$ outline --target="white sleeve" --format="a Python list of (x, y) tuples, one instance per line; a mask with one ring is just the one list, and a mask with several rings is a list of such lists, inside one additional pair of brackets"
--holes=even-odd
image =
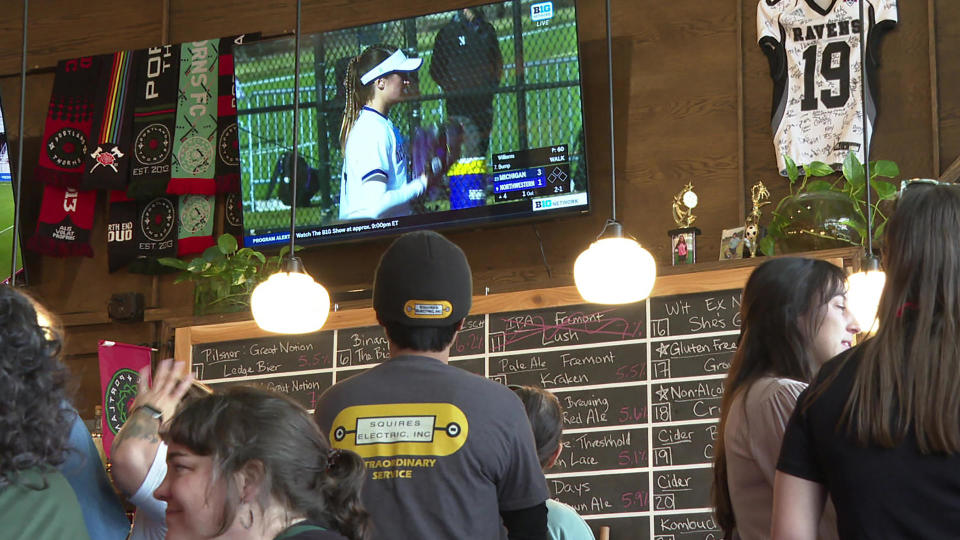
[(757, 38), (758, 42), (762, 42), (765, 38), (769, 38), (782, 45), (781, 37), (781, 31), (779, 19), (781, 14), (789, 4), (793, 4), (794, 0), (759, 0), (757, 10)]
[(874, 10), (875, 20), (876, 23), (887, 22), (897, 23), (898, 19), (897, 0), (871, 0), (871, 4)]
[(155, 458), (143, 482), (134, 495), (130, 497), (130, 502), (137, 507), (137, 513), (145, 512), (152, 522), (165, 523), (166, 503), (155, 498), (153, 494), (165, 478), (167, 470), (166, 458), (167, 452), (167, 445), (161, 442), (157, 450)]

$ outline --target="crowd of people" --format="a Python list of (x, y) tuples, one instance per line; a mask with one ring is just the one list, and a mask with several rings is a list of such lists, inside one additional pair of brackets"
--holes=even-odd
[[(192, 380), (184, 366), (166, 360), (144, 370), (130, 416), (113, 442), (113, 484), (137, 510), (132, 528), (66, 391), (67, 372), (59, 360), (63, 334), (40, 304), (16, 288), (0, 287), (0, 519), (6, 539), (181, 539), (226, 538), (271, 540), (425, 538), (593, 539), (593, 532), (572, 508), (549, 499), (544, 474), (563, 451), (560, 401), (540, 387), (508, 387), (448, 365), (450, 347), (472, 304), (472, 276), (464, 251), (439, 234), (425, 231), (402, 235), (383, 253), (374, 280), (374, 310), (388, 337), (391, 359), (327, 389), (312, 414), (283, 394), (242, 384), (217, 393)], [(773, 258), (756, 267), (742, 292), (740, 341), (726, 378), (715, 457), (713, 497), (717, 522), (726, 538), (770, 538), (952, 537), (960, 526), (960, 262), (960, 189), (928, 182), (906, 184), (885, 232), (884, 257), (887, 279), (880, 304), (876, 335), (855, 343), (862, 328), (847, 308), (845, 272), (828, 262), (794, 257)], [(434, 437), (426, 439), (396, 426), (418, 427), (429, 416)]]

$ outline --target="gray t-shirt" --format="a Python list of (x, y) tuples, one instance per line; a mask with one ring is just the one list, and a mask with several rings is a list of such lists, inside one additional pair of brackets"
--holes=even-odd
[(468, 538), (476, 540), (501, 539), (502, 526), (499, 512), (528, 508), (544, 502), (549, 494), (537, 459), (533, 437), (523, 406), (515, 394), (504, 386), (435, 359), (416, 356), (400, 356), (334, 386), (322, 395), (316, 407), (317, 422), (335, 447), (353, 450), (363, 457), (368, 469), (362, 499), (374, 522), (373, 539), (433, 539)]

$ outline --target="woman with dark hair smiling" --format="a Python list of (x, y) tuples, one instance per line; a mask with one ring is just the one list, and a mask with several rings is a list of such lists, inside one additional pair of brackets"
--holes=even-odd
[[(859, 327), (854, 318), (846, 309), (846, 276), (842, 269), (825, 261), (793, 257), (770, 259), (754, 269), (742, 294), (740, 340), (725, 382), (718, 437), (715, 448), (713, 498), (717, 521), (726, 538), (759, 539), (769, 536), (775, 466), (784, 430), (797, 398), (824, 362), (850, 347)], [(835, 537), (833, 521), (825, 519), (822, 537)]]
[(931, 181), (905, 183), (886, 229), (884, 252), (886, 280), (878, 310), (879, 326), (875, 337), (828, 363), (808, 390), (800, 398), (785, 435), (777, 468), (772, 535), (777, 539), (812, 538), (828, 493), (836, 507), (840, 538), (956, 538), (960, 533), (960, 188)]
[(58, 540), (66, 538), (83, 540), (89, 538), (78, 500), (68, 481), (56, 468), (67, 458), (73, 412), (64, 406), (66, 370), (58, 361), (62, 343), (58, 331), (40, 324), (33, 301), (10, 286), (0, 286), (0, 522), (4, 538), (10, 540)]
[(173, 419), (162, 436), (167, 445), (167, 475), (154, 495), (166, 503), (167, 540), (220, 539), (267, 540), (361, 540), (367, 535), (367, 514), (358, 500), (365, 470), (361, 458), (353, 452), (332, 450), (309, 414), (298, 404), (280, 393), (243, 385), (190, 402)]

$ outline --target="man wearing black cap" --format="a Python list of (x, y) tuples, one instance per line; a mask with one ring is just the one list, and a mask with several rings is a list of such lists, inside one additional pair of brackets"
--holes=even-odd
[(461, 249), (439, 234), (424, 231), (406, 234), (394, 242), (383, 255), (376, 272), (373, 298), (378, 320), (385, 329), (390, 345), (391, 360), (326, 390), (316, 406), (316, 419), (333, 447), (355, 451), (363, 457), (368, 471), (361, 498), (374, 523), (374, 539), (501, 539), (505, 526), (509, 539), (546, 539), (546, 487), (537, 459), (533, 437), (521, 401), (506, 387), (448, 364), (450, 346), (471, 306), (472, 279), (469, 266)]

